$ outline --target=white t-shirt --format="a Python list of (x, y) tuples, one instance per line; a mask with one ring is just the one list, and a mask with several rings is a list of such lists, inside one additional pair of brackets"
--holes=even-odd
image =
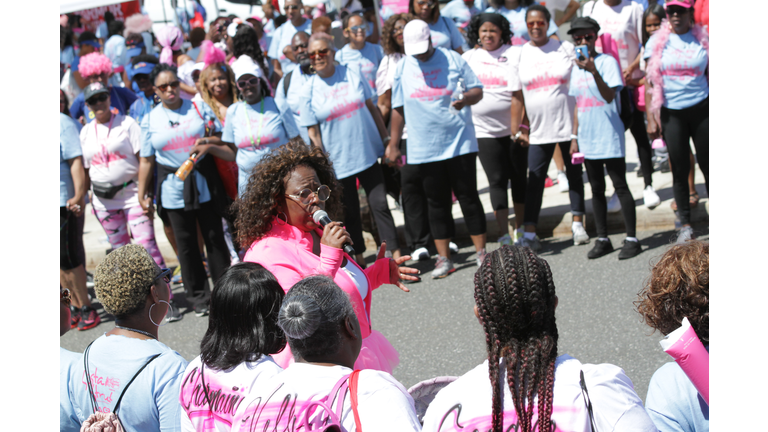
[[(561, 355), (556, 359), (554, 383), (552, 419), (557, 431), (591, 431), (588, 415), (580, 385), (580, 369), (584, 372), (585, 381), (592, 407), (597, 431), (633, 431), (656, 432), (656, 428), (645, 411), (641, 400), (634, 390), (631, 381), (619, 367), (608, 364), (593, 365), (583, 364), (568, 355)], [(459, 431), (490, 430), (492, 422), (492, 391), (489, 379), (488, 364), (487, 360), (441, 390), (433, 400), (425, 413), (423, 431)], [(500, 363), (500, 379), (503, 384), (503, 406), (504, 430), (513, 430), (517, 417), (512, 398), (506, 379), (504, 359)], [(538, 421), (538, 394), (534, 400), (533, 425)]]
[(522, 86), (525, 107), (530, 123), (530, 144), (549, 144), (569, 141), (572, 133), (573, 115), (575, 104), (575, 98), (569, 95), (570, 74), (573, 67), (575, 58), (574, 45), (566, 41), (561, 42), (551, 39), (544, 46), (538, 47), (529, 42), (522, 46), (518, 62), (513, 64), (519, 80), (518, 86)]
[(510, 107), (513, 92), (521, 89), (519, 79), (515, 76), (518, 72), (513, 66), (513, 59), (518, 59), (521, 47), (504, 44), (495, 51), (487, 51), (481, 48), (476, 48), (465, 52), (462, 56), (467, 62), (483, 85), (483, 99), (472, 107), (472, 113), (477, 138), (497, 138), (511, 135), (511, 114)]
[(84, 167), (89, 170), (89, 176), (92, 181), (108, 183), (114, 186), (133, 181), (120, 191), (111, 199), (100, 198), (94, 195), (92, 204), (96, 210), (112, 210), (127, 209), (139, 205), (138, 196), (138, 183), (139, 161), (137, 155), (141, 148), (141, 129), (134, 119), (119, 113), (113, 116), (110, 130), (109, 123), (103, 124), (93, 121), (82, 128), (80, 132), (80, 138), (83, 154)]
[[(267, 430), (266, 425), (269, 421), (269, 430), (294, 430), (288, 428), (288, 424), (302, 425), (308, 402), (324, 399), (340, 379), (353, 371), (345, 366), (321, 366), (304, 363), (294, 363), (284, 371), (252, 392), (240, 405), (232, 425), (232, 432), (244, 431)], [(388, 373), (367, 369), (360, 372), (358, 383), (358, 411), (362, 428), (366, 432), (421, 431), (421, 427), (415, 412), (413, 400), (402, 385)], [(356, 432), (355, 422), (349, 392), (344, 399), (341, 422), (344, 429), (349, 432)], [(335, 411), (336, 404), (327, 404)]]
[[(259, 359), (253, 362), (244, 362), (228, 371), (215, 370), (208, 367), (204, 368), (201, 381), (200, 369), (202, 364), (200, 356), (196, 357), (186, 368), (180, 391), (179, 400), (182, 408), (181, 421), (181, 430), (187, 432), (211, 430), (211, 425), (218, 431), (230, 431), (232, 420), (237, 409), (246, 396), (258, 388), (261, 383), (267, 381), (284, 370), (274, 362), (271, 356), (262, 355)], [(203, 379), (207, 390), (207, 398), (202, 386)], [(215, 407), (212, 413), (211, 406)]]
[[(396, 71), (398, 62), (405, 56), (401, 53), (393, 53), (385, 56), (382, 60), (377, 71), (376, 78), (376, 90), (379, 97), (383, 95), (387, 90), (391, 90), (394, 82), (395, 72)], [(407, 139), (407, 125), (404, 125), (401, 140)]]
[[(622, 71), (627, 69), (629, 65), (637, 58), (642, 44), (643, 6), (629, 0), (623, 0), (618, 6), (607, 6), (603, 0), (586, 4), (582, 9), (583, 16), (595, 19), (601, 27), (599, 34), (609, 33), (616, 42), (619, 54), (619, 61)], [(641, 78), (644, 74), (638, 69), (633, 72), (632, 78)]]

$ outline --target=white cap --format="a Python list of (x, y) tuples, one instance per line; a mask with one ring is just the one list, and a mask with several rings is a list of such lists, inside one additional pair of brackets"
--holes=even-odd
[(253, 60), (250, 56), (246, 55), (241, 55), (231, 66), (235, 75), (235, 79), (237, 80), (241, 77), (249, 74), (255, 76), (255, 77), (264, 79), (265, 78), (264, 74), (262, 70)]
[(203, 62), (198, 62), (193, 66), (192, 71), (200, 71), (202, 72), (205, 68), (205, 63)]
[(403, 34), (405, 54), (411, 56), (423, 54), (428, 51), (430, 40), (430, 30), (427, 23), (419, 19), (415, 19), (406, 24)]

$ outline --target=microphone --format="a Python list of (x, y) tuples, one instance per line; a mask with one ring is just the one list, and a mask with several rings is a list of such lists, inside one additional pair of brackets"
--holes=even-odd
[[(328, 215), (326, 211), (322, 210), (318, 210), (312, 214), (314, 222), (324, 227), (332, 222)], [(343, 244), (343, 250), (348, 254), (353, 257), (355, 256), (355, 251), (353, 247), (348, 243)]]

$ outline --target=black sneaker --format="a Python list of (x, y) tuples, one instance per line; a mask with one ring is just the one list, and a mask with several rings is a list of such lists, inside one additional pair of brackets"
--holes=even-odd
[(209, 309), (207, 305), (201, 305), (199, 306), (195, 306), (194, 311), (194, 312), (197, 317), (201, 317), (209, 315)]
[(618, 259), (621, 260), (628, 259), (636, 256), (642, 252), (641, 244), (637, 241), (633, 241), (623, 240), (623, 246), (620, 251)]
[(168, 323), (182, 320), (183, 316), (180, 311), (180, 310), (172, 299), (169, 302), (169, 308), (165, 318), (165, 321)]
[(588, 255), (588, 259), (595, 259), (601, 257), (615, 251), (610, 240), (603, 240), (597, 239), (595, 242), (595, 246), (589, 251)]

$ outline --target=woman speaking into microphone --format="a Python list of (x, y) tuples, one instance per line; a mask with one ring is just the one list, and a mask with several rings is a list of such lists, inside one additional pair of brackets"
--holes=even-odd
[[(380, 249), (375, 263), (364, 270), (342, 248), (352, 242), (350, 235), (337, 220), (342, 213), (341, 188), (327, 155), (318, 147), (308, 147), (297, 137), (287, 144), (271, 151), (254, 167), (245, 191), (235, 203), (237, 216), (235, 225), (240, 246), (247, 249), (244, 261), (258, 263), (273, 273), (286, 292), (297, 282), (306, 276), (320, 274), (331, 277), (349, 296), (359, 322), (363, 339), (361, 350), (354, 369), (375, 369), (390, 373), (399, 362), (398, 352), (380, 332), (371, 329), (370, 316), (373, 290), (384, 284), (392, 284), (407, 292), (401, 280), (417, 280), (418, 270), (399, 266), (411, 257), (406, 255), (395, 260), (384, 258), (385, 244)], [(283, 369), (295, 362), (287, 345), (285, 350), (273, 357)], [(319, 210), (327, 213), (332, 221), (321, 228), (313, 216), (320, 220)]]

